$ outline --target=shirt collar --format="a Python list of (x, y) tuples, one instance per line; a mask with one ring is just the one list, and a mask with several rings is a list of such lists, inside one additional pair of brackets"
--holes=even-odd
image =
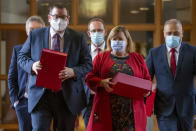
[[(56, 33), (53, 29), (53, 28), (50, 27), (50, 34), (52, 38), (56, 35)], [(60, 38), (62, 38), (64, 34), (65, 31), (62, 32), (57, 34), (61, 35), (60, 36)]]
[(100, 48), (102, 52), (105, 48), (105, 40), (103, 44), (102, 43), (100, 47), (96, 47), (95, 45), (91, 43), (91, 49), (93, 52), (96, 51), (96, 48)]
[[(176, 49), (175, 47), (177, 53), (179, 53), (180, 48), (181, 46), (181, 42), (178, 47), (177, 45)], [(171, 48), (166, 45), (168, 53), (169, 52), (170, 52), (172, 48)]]

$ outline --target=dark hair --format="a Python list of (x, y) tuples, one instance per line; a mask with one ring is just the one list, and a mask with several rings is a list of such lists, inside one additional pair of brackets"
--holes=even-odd
[(66, 9), (68, 17), (69, 15), (69, 13), (65, 6), (61, 4), (53, 4), (49, 9), (49, 14), (51, 14), (52, 10), (55, 8), (62, 9)]
[(97, 17), (94, 17), (90, 19), (88, 23), (88, 30), (90, 30), (89, 27), (91, 23), (97, 21), (102, 23), (104, 27), (105, 30), (105, 23), (101, 18)]

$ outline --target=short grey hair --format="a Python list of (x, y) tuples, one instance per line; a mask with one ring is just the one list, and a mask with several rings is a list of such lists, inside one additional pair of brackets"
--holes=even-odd
[(28, 18), (26, 22), (26, 32), (28, 29), (29, 23), (32, 22), (36, 22), (40, 23), (44, 28), (45, 26), (45, 24), (43, 20), (40, 16), (32, 16)]
[(182, 22), (181, 24), (180, 20), (174, 19), (170, 19), (166, 21), (164, 25), (165, 26), (169, 24), (175, 24), (179, 26), (180, 27), (182, 27)]

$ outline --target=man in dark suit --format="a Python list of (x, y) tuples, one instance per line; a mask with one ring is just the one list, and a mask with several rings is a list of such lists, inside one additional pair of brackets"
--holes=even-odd
[[(12, 56), (8, 74), (8, 85), (10, 98), (12, 105), (12, 106), (15, 110), (17, 115), (19, 126), (19, 130), (22, 131), (31, 131), (32, 129), (31, 121), (31, 117), (29, 113), (28, 112), (28, 92), (27, 87), (28, 87), (27, 83), (28, 75), (17, 63), (17, 59), (19, 52), (23, 45), (16, 45), (18, 46), (14, 46)], [(27, 36), (31, 30), (38, 28), (44, 27), (45, 25), (45, 24), (41, 18), (37, 16), (30, 16), (26, 22), (26, 30)]]
[[(106, 46), (106, 44), (104, 38), (106, 34), (106, 32), (105, 25), (103, 20), (97, 17), (95, 17), (91, 19), (88, 24), (88, 31), (87, 33), (91, 40), (91, 44), (89, 46), (90, 52), (93, 60), (97, 54), (103, 52), (105, 50)], [(86, 128), (87, 127), (92, 107), (94, 96), (95, 93), (86, 86), (85, 87), (85, 92), (87, 95), (87, 102), (88, 102), (87, 106), (82, 112), (83, 117), (85, 124)]]
[[(31, 114), (32, 121), (33, 131), (48, 131), (50, 128), (52, 118), (54, 118), (54, 124), (58, 131), (73, 131), (76, 117), (86, 105), (86, 96), (84, 90), (84, 80), (85, 76), (92, 68), (92, 62), (88, 47), (85, 39), (83, 35), (71, 29), (67, 28), (69, 21), (69, 16), (66, 8), (60, 5), (55, 5), (50, 8), (48, 19), (51, 27), (44, 28), (30, 32), (30, 34), (28, 38), (20, 52), (18, 62), (23, 69), (30, 74), (29, 81), (29, 93), (28, 110)], [(66, 53), (68, 54), (66, 66), (63, 70), (59, 72), (59, 78), (62, 79), (62, 90), (57, 92), (52, 91), (35, 85), (38, 72), (38, 70), (41, 70), (42, 66), (39, 60), (42, 52), (43, 48), (50, 49)]]
[(193, 131), (193, 122), (195, 102), (194, 91), (194, 77), (196, 73), (196, 51), (195, 47), (194, 47), (189, 44), (182, 42), (183, 34), (182, 26), (181, 22), (175, 19), (172, 19), (165, 22), (164, 29), (165, 44), (162, 45), (156, 48), (151, 49), (147, 58), (147, 65), (152, 78), (156, 75), (157, 85), (157, 91), (156, 95), (154, 109), (155, 107), (155, 112), (157, 116), (158, 124), (160, 131)]

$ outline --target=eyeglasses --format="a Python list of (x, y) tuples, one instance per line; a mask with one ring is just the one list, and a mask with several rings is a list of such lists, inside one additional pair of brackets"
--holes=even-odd
[(50, 14), (50, 17), (51, 15), (54, 20), (55, 20), (59, 18), (66, 20), (68, 19), (68, 16), (66, 15), (60, 15), (62, 16), (58, 15), (54, 15)]
[(105, 30), (101, 29), (92, 29), (94, 30), (89, 31), (93, 33), (98, 32), (103, 32)]

